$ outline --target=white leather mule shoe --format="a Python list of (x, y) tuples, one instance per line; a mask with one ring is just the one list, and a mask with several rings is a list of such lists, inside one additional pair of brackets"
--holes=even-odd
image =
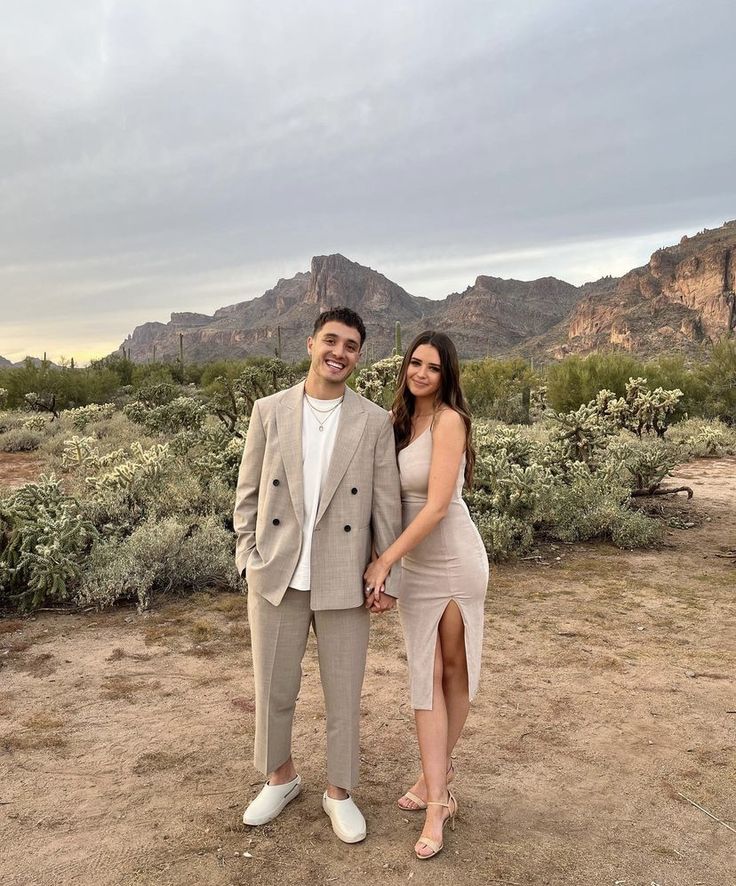
[(282, 785), (271, 785), (266, 783), (259, 793), (244, 811), (243, 822), (247, 825), (255, 826), (264, 824), (276, 818), (290, 801), (299, 795), (301, 788), (301, 778), (298, 774), (294, 780)]
[(347, 843), (354, 843), (362, 841), (366, 836), (366, 823), (364, 817), (351, 797), (341, 800), (331, 799), (325, 790), (322, 802), (323, 809), (330, 818), (333, 830), (338, 838)]

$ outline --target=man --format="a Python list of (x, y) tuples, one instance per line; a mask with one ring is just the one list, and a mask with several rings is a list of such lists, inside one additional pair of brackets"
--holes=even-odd
[[(358, 781), (360, 696), (364, 676), (370, 616), (364, 600), (363, 573), (374, 547), (380, 554), (401, 532), (401, 502), (393, 433), (388, 413), (345, 386), (357, 364), (366, 335), (361, 317), (345, 307), (321, 313), (306, 344), (311, 360), (307, 381), (254, 403), (239, 475), (234, 516), (237, 568), (246, 577), (256, 695), (255, 767), (270, 777), (244, 814), (244, 823), (257, 826), (271, 820), (300, 792), (301, 782), (291, 756), (292, 721), (301, 679), (301, 663), (311, 625), (315, 631), (327, 719), (327, 786), (322, 803), (337, 836), (345, 842), (358, 842), (366, 836), (365, 820), (349, 793)], [(379, 589), (369, 594), (367, 604), (374, 613), (393, 608), (399, 577), (395, 568), (382, 595)]]

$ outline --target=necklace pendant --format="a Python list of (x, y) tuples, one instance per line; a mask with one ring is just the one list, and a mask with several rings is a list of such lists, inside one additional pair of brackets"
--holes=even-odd
[(323, 425), (319, 425), (319, 430), (321, 433), (324, 429)]

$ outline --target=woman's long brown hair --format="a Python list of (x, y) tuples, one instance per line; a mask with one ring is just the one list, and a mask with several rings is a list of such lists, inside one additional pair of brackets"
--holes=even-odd
[(444, 405), (456, 411), (463, 419), (466, 431), (466, 441), (465, 448), (466, 462), (464, 476), (466, 488), (472, 488), (475, 455), (471, 435), (471, 416), (460, 383), (460, 368), (456, 349), (451, 339), (445, 333), (429, 330), (418, 334), (406, 352), (400, 370), (395, 397), (392, 406), (393, 423), (397, 454), (410, 443), (412, 430), (411, 422), (415, 407), (415, 398), (407, 386), (407, 372), (412, 356), (418, 347), (425, 344), (434, 347), (440, 355), (441, 379), (437, 399), (437, 406)]

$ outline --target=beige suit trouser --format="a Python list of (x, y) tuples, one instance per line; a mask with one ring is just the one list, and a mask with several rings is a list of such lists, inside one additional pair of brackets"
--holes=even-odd
[(365, 668), (369, 633), (370, 615), (364, 606), (347, 609), (311, 611), (309, 592), (289, 588), (279, 605), (275, 606), (257, 593), (248, 593), (248, 611), (255, 682), (256, 714), (254, 765), (262, 773), (269, 774), (286, 761), (291, 753), (292, 723), (302, 675), (301, 664), (311, 625), (315, 632), (327, 720), (327, 775), (329, 783), (347, 789), (355, 787), (358, 781), (360, 754), (359, 736), (360, 700)]

